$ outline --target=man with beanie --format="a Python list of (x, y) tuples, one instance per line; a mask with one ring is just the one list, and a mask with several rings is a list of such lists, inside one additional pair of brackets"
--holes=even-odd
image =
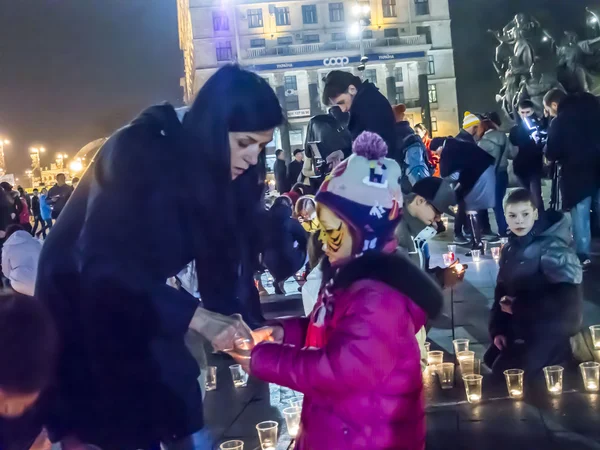
[(395, 126), (396, 140), (396, 151), (393, 157), (399, 164), (402, 170), (401, 186), (405, 194), (410, 192), (412, 186), (418, 181), (427, 177), (431, 176), (430, 168), (428, 164), (428, 159), (427, 150), (422, 140), (414, 131), (405, 117), (406, 106), (404, 104), (394, 105), (393, 109), (396, 122)]
[(481, 122), (479, 117), (468, 111), (464, 113), (463, 125), (460, 131), (456, 137), (456, 139), (463, 141), (469, 142), (475, 144), (479, 140), (480, 134), (480, 126)]
[(369, 131), (377, 134), (382, 137), (391, 151), (396, 148), (396, 139), (394, 129), (395, 120), (391, 105), (384, 95), (379, 92), (378, 88), (368, 81), (364, 81), (350, 73), (345, 71), (334, 70), (329, 73), (325, 79), (325, 84), (322, 97), (323, 105), (338, 105), (342, 113), (349, 112), (350, 116), (348, 127), (354, 141), (363, 131)]

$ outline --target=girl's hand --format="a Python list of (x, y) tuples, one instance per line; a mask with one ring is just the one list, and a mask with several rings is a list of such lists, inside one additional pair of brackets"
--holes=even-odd
[(283, 343), (284, 337), (284, 328), (278, 325), (273, 326), (269, 326), (265, 327), (252, 331), (252, 336), (254, 339), (254, 343), (258, 344), (265, 341), (270, 342), (279, 343), (279, 344)]
[(507, 341), (505, 336), (501, 335), (498, 335), (494, 337), (494, 344), (499, 350), (503, 350), (507, 345)]

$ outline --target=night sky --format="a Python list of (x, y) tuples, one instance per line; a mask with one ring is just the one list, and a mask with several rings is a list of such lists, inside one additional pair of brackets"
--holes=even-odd
[[(182, 92), (178, 84), (183, 68), (178, 39), (176, 0), (0, 0), (0, 134), (12, 139), (12, 144), (6, 151), (8, 170), (20, 177), (29, 164), (27, 148), (33, 144), (43, 144), (50, 150), (44, 161), (48, 164), (53, 154), (59, 151), (73, 154), (89, 141), (106, 135), (135, 116), (145, 106), (164, 100), (181, 105)], [(565, 28), (581, 29), (584, 23), (584, 6), (596, 2), (581, 0), (450, 0), (451, 6), (460, 110), (486, 111), (494, 107), (494, 95), (499, 87), (491, 62), (497, 41), (485, 31), (489, 28), (501, 28), (518, 10), (532, 13), (557, 37)]]

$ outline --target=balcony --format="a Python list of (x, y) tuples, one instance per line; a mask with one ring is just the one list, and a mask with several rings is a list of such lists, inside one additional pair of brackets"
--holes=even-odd
[[(319, 43), (297, 44), (281, 46), (254, 48), (247, 49), (247, 59), (275, 56), (292, 56), (344, 50), (360, 50), (360, 40), (353, 41), (332, 41), (324, 43)], [(406, 36), (389, 38), (373, 39), (363, 39), (363, 43), (365, 50), (377, 48), (382, 48), (396, 46), (403, 46), (426, 45), (426, 35), (415, 35), (413, 36)]]

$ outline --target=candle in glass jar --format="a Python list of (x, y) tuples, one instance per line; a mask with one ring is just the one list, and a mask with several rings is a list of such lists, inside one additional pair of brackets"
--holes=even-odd
[(471, 402), (478, 402), (481, 398), (481, 396), (477, 394), (469, 394), (468, 399)]
[(514, 389), (510, 391), (511, 396), (514, 397), (518, 397), (522, 396), (523, 392), (522, 391), (517, 389)]
[(586, 386), (587, 390), (592, 391), (598, 390), (598, 385), (596, 382), (590, 381), (586, 383)]
[(293, 427), (288, 429), (288, 432), (291, 437), (294, 438), (297, 436), (299, 429), (298, 427)]
[(558, 385), (550, 386), (548, 390), (552, 393), (560, 393), (562, 391), (562, 387), (561, 386), (557, 384)]

